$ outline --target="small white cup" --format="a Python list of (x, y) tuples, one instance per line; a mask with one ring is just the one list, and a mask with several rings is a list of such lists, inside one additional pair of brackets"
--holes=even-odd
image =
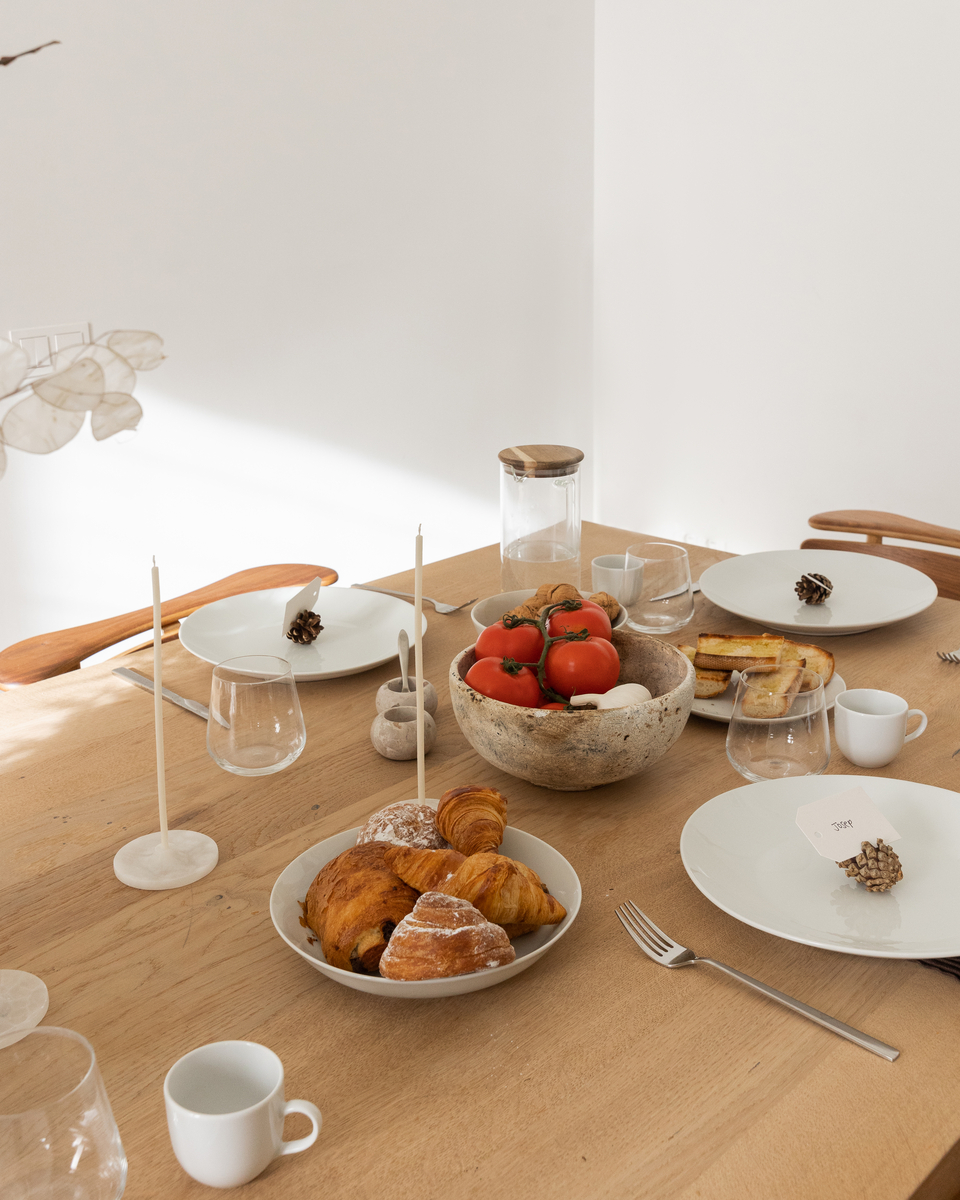
[[(919, 737), (928, 725), (927, 717), (921, 710), (909, 709), (906, 700), (892, 693), (874, 689), (853, 689), (841, 693), (835, 700), (835, 735), (838, 746), (847, 759), (855, 765), (867, 768), (878, 768), (891, 762), (906, 743)], [(912, 716), (920, 717), (920, 725), (909, 734), (905, 734), (907, 721)]]
[[(284, 1101), (282, 1062), (274, 1052), (256, 1042), (226, 1041), (207, 1044), (188, 1053), (176, 1062), (165, 1077), (164, 1094), (169, 1132), (175, 1155), (185, 1171), (198, 1182), (215, 1187), (236, 1187), (256, 1178), (277, 1156), (304, 1151), (316, 1141), (322, 1122), (320, 1110), (305, 1100)], [(302, 1113), (312, 1121), (313, 1131), (303, 1138), (285, 1142), (282, 1137), (284, 1117), (290, 1113)]]
[(643, 563), (635, 559), (631, 559), (625, 553), (603, 555), (593, 559), (591, 565), (591, 579), (594, 592), (606, 592), (619, 601), (625, 609), (635, 603), (641, 592), (643, 576)]

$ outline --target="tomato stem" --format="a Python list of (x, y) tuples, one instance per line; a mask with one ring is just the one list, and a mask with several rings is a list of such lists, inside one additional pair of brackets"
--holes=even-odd
[(550, 617), (557, 611), (576, 611), (582, 607), (582, 600), (567, 599), (544, 607), (537, 618), (520, 617), (515, 614), (506, 614), (502, 619), (505, 628), (512, 629), (524, 625), (537, 626), (544, 638), (544, 647), (537, 663), (519, 663), (513, 658), (503, 658), (502, 667), (509, 674), (517, 674), (525, 666), (536, 672), (538, 684), (543, 694), (553, 701), (564, 703), (570, 710), (569, 699), (549, 688), (545, 681), (545, 662), (550, 646), (559, 641), (585, 641), (590, 635), (586, 628), (551, 637), (546, 630)]

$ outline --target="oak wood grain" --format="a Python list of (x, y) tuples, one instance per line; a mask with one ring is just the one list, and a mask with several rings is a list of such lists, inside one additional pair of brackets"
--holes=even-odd
[[(496, 786), (510, 799), (510, 823), (552, 843), (574, 865), (583, 885), (583, 908), (566, 937), (530, 970), (498, 987), (446, 1000), (407, 1002), (363, 995), (326, 980), (287, 948), (269, 922), (269, 891), (296, 854), (416, 790), (415, 764), (382, 760), (368, 741), (377, 687), (397, 672), (393, 662), (358, 676), (299, 685), (308, 741), (298, 762), (275, 776), (246, 780), (220, 771), (206, 753), (204, 724), (180, 709), (164, 710), (170, 826), (198, 829), (217, 839), (221, 862), (209, 877), (181, 891), (150, 893), (125, 888), (112, 875), (111, 858), (122, 843), (156, 826), (151, 697), (114, 677), (106, 663), (0, 695), (0, 821), (0, 963), (40, 974), (51, 991), (47, 1021), (78, 1029), (95, 1045), (131, 1168), (125, 1200), (209, 1197), (179, 1169), (170, 1148), (163, 1111), (162, 1076), (181, 1054), (212, 1039), (249, 1038), (274, 1048), (286, 1066), (286, 1095), (313, 1099), (325, 1114), (320, 1139), (307, 1153), (279, 1160), (237, 1195), (252, 1200), (474, 1200), (535, 1195), (592, 1200), (831, 1200), (869, 1193), (871, 1200), (949, 1200), (960, 1184), (960, 984), (919, 964), (845, 956), (790, 943), (741, 924), (709, 903), (686, 877), (677, 848), (682, 824), (706, 799), (744, 783), (725, 760), (725, 726), (692, 718), (676, 745), (647, 773), (590, 793), (554, 793), (508, 777), (479, 759), (456, 728), (445, 689), (448, 662), (475, 639), (468, 609), (448, 616), (428, 614), (425, 671), (440, 693), (437, 746), (427, 759), (428, 796), (471, 781)], [(894, 689), (929, 714), (929, 730), (880, 773), (956, 789), (960, 781), (960, 732), (954, 719), (958, 669), (935, 660), (937, 647), (960, 645), (960, 604), (939, 598), (929, 610), (894, 627), (830, 641), (846, 684)], [(900, 1060), (887, 1064), (711, 971), (667, 972), (638, 953), (613, 916), (616, 905), (631, 897), (681, 942), (739, 968), (901, 1048)], [(499, 591), (497, 546), (425, 566), (424, 590), (439, 597)], [(164, 647), (164, 682), (180, 693), (206, 700), (212, 668), (173, 643)], [(671, 639), (680, 642), (701, 631), (762, 632), (699, 597), (694, 622)], [(637, 533), (586, 524), (583, 560), (635, 543)], [(695, 575), (726, 554), (689, 547)], [(412, 570), (377, 582), (412, 592)], [(859, 774), (835, 751), (830, 774)], [(131, 664), (150, 675), (150, 653)], [(291, 1117), (287, 1137), (306, 1131)]]
[(926, 542), (960, 549), (960, 530), (935, 525), (895, 514), (868, 510), (839, 510), (817, 514), (809, 518), (808, 523), (813, 529), (835, 532), (862, 534), (870, 538), (888, 537), (900, 540)]
[[(142, 609), (88, 624), (32, 637), (0, 651), (0, 684), (27, 684), (79, 669), (83, 660), (126, 639), (153, 627), (153, 607)], [(326, 587), (338, 580), (337, 572), (330, 568), (308, 564), (274, 564), (243, 570), (184, 595), (162, 602), (161, 617), (164, 628), (178, 622), (200, 607), (226, 597), (257, 590), (298, 585), (304, 586), (319, 576)]]

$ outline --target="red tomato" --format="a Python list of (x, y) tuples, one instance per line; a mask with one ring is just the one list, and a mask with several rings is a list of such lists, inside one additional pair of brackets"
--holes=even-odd
[(519, 706), (538, 708), (543, 698), (535, 673), (529, 667), (521, 667), (518, 673), (512, 674), (504, 670), (500, 658), (486, 657), (477, 660), (465, 675), (465, 682), (479, 692), (490, 698)]
[(568, 612), (560, 610), (552, 614), (548, 622), (547, 628), (549, 636), (554, 637), (570, 632), (577, 632), (586, 628), (591, 636), (600, 637), (610, 641), (612, 634), (611, 622), (605, 611), (597, 604), (584, 600), (580, 609)]
[(521, 663), (538, 663), (542, 653), (544, 640), (540, 630), (534, 626), (522, 625), (512, 629), (505, 628), (502, 621), (498, 621), (484, 630), (478, 637), (476, 645), (476, 656), (478, 660), (487, 657), (503, 658), (510, 657)]
[(599, 637), (588, 637), (585, 641), (555, 642), (548, 651), (545, 664), (545, 679), (547, 686), (561, 695), (568, 697), (577, 694), (606, 692), (616, 684), (620, 669), (619, 655), (611, 642)]
[(567, 707), (565, 702), (550, 702), (540, 706), (542, 709), (559, 710), (563, 710)]

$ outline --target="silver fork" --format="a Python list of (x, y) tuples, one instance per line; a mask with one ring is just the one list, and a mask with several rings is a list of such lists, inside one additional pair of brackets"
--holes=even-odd
[(950, 652), (937, 652), (937, 657), (942, 661), (956, 664), (960, 663), (960, 647), (956, 651)]
[(806, 1017), (864, 1048), (890, 1061), (895, 1060), (899, 1054), (898, 1050), (840, 1021), (716, 960), (700, 957), (667, 936), (634, 904), (629, 901), (616, 910), (616, 914), (628, 933), (640, 948), (655, 961), (667, 967), (677, 967), (698, 963), (706, 963), (730, 975), (795, 1012)]
[[(477, 597), (457, 605), (453, 605), (435, 600), (427, 596), (421, 598), (431, 604), (439, 614), (449, 614), (460, 610), (470, 604), (474, 603)], [(352, 588), (371, 591), (403, 598), (414, 599), (414, 594), (366, 585), (356, 584), (351, 584)]]

